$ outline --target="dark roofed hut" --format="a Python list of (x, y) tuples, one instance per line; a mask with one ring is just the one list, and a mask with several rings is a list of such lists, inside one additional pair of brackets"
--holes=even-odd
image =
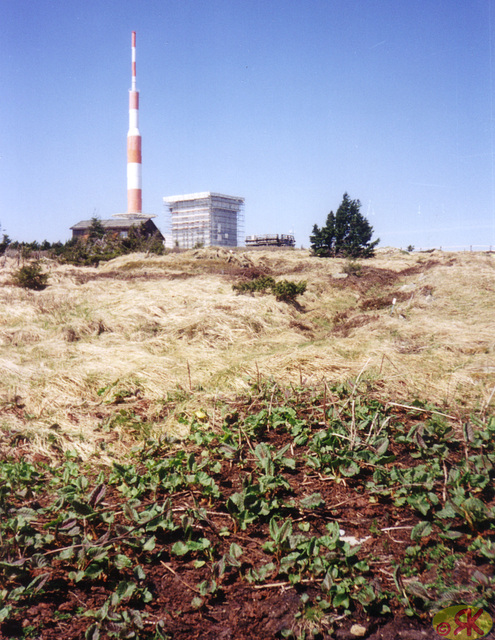
[[(148, 236), (156, 236), (162, 240), (165, 239), (152, 220), (140, 217), (135, 218), (115, 218), (107, 220), (100, 220), (99, 222), (104, 228), (106, 233), (124, 238), (128, 236), (129, 230), (132, 226), (144, 228)], [(90, 231), (93, 221), (91, 220), (84, 220), (71, 227), (73, 238), (77, 238), (84, 239), (89, 237)]]

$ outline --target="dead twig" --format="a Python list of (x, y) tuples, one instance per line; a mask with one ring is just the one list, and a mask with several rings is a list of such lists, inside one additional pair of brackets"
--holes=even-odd
[(400, 372), (398, 368), (395, 364), (391, 359), (390, 357), (385, 354), (382, 354), (382, 358), (379, 373), (379, 375), (381, 375), (384, 362), (385, 359), (387, 359), (397, 372)]
[(187, 368), (189, 385), (189, 389), (192, 393), (192, 385), (191, 372), (189, 362), (187, 362)]
[(424, 409), (417, 407), (412, 406), (399, 403), (392, 402), (388, 401), (386, 406), (394, 406), (404, 408), (415, 411), (439, 415), (453, 420), (457, 420), (457, 418), (448, 414), (443, 413), (439, 411), (431, 409)]
[(442, 492), (442, 499), (444, 504), (444, 506), (446, 501), (447, 497), (446, 487), (448, 478), (447, 473), (446, 463), (444, 459), (442, 462), (443, 466), (444, 478), (444, 482)]
[(181, 578), (173, 568), (166, 563), (164, 561), (160, 560), (161, 565), (170, 572), (185, 586), (190, 590), (195, 593), (200, 594), (200, 591), (190, 585)]
[(488, 399), (484, 404), (482, 411), (483, 416), (486, 412), (495, 394), (495, 386), (494, 386)]
[[(254, 585), (255, 590), (256, 589), (281, 588), (296, 586), (287, 581), (285, 582), (273, 583), (262, 585)], [(311, 579), (303, 579), (297, 584), (308, 584), (316, 582)]]

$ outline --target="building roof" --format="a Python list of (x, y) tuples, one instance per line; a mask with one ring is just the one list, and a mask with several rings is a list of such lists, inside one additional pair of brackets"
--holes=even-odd
[(231, 196), (223, 194), (211, 192), (199, 192), (197, 193), (171, 196), (163, 198), (163, 202), (172, 203), (183, 201), (202, 199), (213, 197), (223, 198), (236, 201), (239, 203), (244, 203), (244, 197)]
[[(115, 229), (127, 229), (133, 225), (138, 225), (151, 219), (149, 218), (135, 217), (137, 218), (117, 218), (106, 220), (98, 220), (104, 228)], [(90, 228), (92, 224), (92, 220), (85, 220), (79, 222), (70, 228), (71, 230), (84, 229)]]

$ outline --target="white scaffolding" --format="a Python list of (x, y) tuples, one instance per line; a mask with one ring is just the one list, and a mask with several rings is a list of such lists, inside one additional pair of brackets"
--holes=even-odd
[(165, 197), (163, 200), (169, 211), (170, 227), (173, 246), (186, 249), (213, 246), (235, 247), (241, 244), (243, 237), (244, 218), (243, 214), (244, 198), (209, 192), (203, 192), (194, 194)]

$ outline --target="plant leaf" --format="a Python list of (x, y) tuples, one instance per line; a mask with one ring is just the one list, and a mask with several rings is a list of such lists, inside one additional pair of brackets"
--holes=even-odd
[(430, 597), (426, 588), (421, 582), (417, 581), (411, 581), (406, 584), (406, 588), (407, 592), (413, 595), (421, 598), (429, 601)]
[(423, 537), (426, 537), (432, 533), (433, 528), (431, 523), (427, 521), (421, 521), (412, 529), (411, 534), (411, 540), (416, 540)]
[(301, 507), (305, 509), (313, 509), (324, 505), (325, 501), (324, 500), (319, 492), (315, 492), (301, 499), (300, 502)]
[(114, 563), (115, 567), (119, 570), (132, 567), (132, 561), (125, 555), (121, 554), (117, 554), (114, 559)]
[(94, 508), (102, 501), (106, 494), (107, 488), (104, 483), (99, 484), (93, 489), (88, 498), (88, 503)]

